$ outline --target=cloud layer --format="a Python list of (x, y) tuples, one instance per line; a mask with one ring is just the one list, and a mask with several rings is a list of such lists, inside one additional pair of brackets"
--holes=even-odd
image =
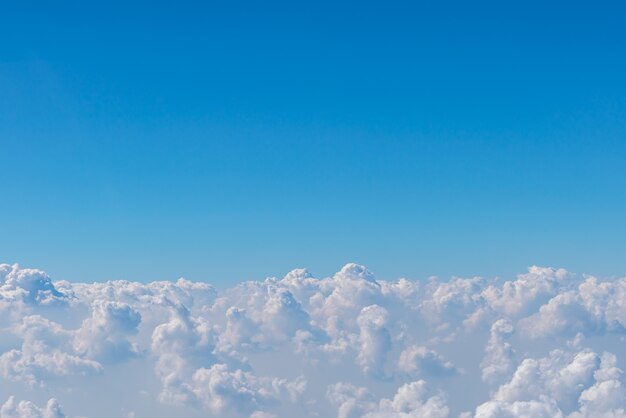
[(293, 270), (284, 277), (247, 282), (219, 292), (209, 284), (186, 281), (142, 283), (123, 281), (89, 284), (54, 281), (42, 271), (0, 263), (0, 418), (17, 417), (224, 417), (463, 417), (511, 417), (626, 418), (626, 394), (623, 375), (626, 322), (626, 278), (605, 280), (590, 276), (579, 276), (561, 269), (534, 267), (510, 280), (473, 278), (379, 281), (363, 266), (349, 263), (331, 277), (317, 279), (304, 269)]

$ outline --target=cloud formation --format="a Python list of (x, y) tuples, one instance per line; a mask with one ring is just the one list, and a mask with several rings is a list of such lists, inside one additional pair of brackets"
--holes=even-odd
[(304, 269), (293, 270), (284, 277), (245, 282), (220, 292), (209, 284), (184, 280), (143, 283), (120, 281), (90, 284), (55, 281), (41, 271), (0, 263), (0, 393), (6, 401), (0, 411), (0, 417), (206, 417), (398, 417), (565, 417), (569, 418), (626, 417), (626, 394), (623, 377), (626, 322), (626, 278), (608, 279), (573, 274), (562, 269), (535, 267), (509, 280), (478, 278), (379, 281), (364, 266), (348, 264), (330, 278), (316, 278)]

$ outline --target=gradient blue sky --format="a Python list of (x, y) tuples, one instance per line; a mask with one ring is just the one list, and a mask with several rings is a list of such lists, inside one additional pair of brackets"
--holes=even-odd
[(225, 285), (244, 279), (283, 274), (294, 267), (308, 267), (319, 276), (332, 273), (348, 261), (363, 263), (381, 278), (463, 275), (511, 275), (534, 263), (605, 275), (626, 274), (626, 3), (620, 1), (336, 2), (221, 2), (22, 2), (4, 2), (0, 7), (0, 173), (0, 260), (44, 269), (57, 279), (96, 280), (119, 278), (146, 280), (186, 277)]

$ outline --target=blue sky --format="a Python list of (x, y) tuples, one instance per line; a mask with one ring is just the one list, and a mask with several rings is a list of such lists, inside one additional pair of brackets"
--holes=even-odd
[(44, 269), (56, 279), (82, 280), (187, 278), (226, 284), (246, 279), (283, 274), (295, 267), (308, 267), (320, 277), (351, 261), (365, 264), (380, 278), (464, 275), (510, 275), (532, 264), (564, 267), (574, 271), (610, 275), (626, 274), (626, 29), (623, 2), (309, 2), (103, 2), (99, 5), (62, 1), (49, 4), (28, 1), (0, 6), (0, 169), (3, 202), (0, 206), (0, 260)]

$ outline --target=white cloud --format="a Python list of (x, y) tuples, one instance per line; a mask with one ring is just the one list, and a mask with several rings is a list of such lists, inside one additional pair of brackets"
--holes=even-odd
[(400, 355), (398, 363), (398, 369), (402, 372), (414, 377), (421, 376), (447, 376), (455, 374), (457, 371), (454, 365), (448, 361), (435, 351), (423, 346), (419, 346), (413, 345), (405, 349)]
[[(534, 267), (510, 280), (471, 278), (384, 281), (376, 279), (365, 267), (350, 263), (328, 278), (317, 278), (303, 268), (290, 271), (285, 277), (246, 282), (218, 292), (212, 285), (182, 279), (149, 283), (118, 281), (86, 284), (54, 281), (43, 272), (0, 263), (0, 390), (45, 404), (45, 399), (58, 398), (69, 412), (92, 418), (127, 416), (243, 417), (248, 418), (293, 417), (504, 417), (625, 418), (626, 400), (623, 375), (626, 314), (626, 279), (603, 280), (592, 276), (578, 276), (562, 269)], [(56, 400), (42, 408), (11, 397), (2, 408), (2, 416), (63, 417)]]
[(552, 351), (547, 358), (535, 359), (527, 358), (520, 364), (510, 381), (500, 386), (490, 401), (479, 406), (476, 411), (476, 417), (484, 417), (567, 416), (571, 418), (611, 417), (622, 416), (626, 392), (623, 390), (621, 379), (622, 371), (616, 367), (616, 355), (604, 352), (601, 356), (587, 349), (572, 353), (559, 350)]
[(432, 393), (425, 381), (421, 380), (401, 385), (391, 399), (384, 398), (376, 402), (370, 392), (365, 388), (345, 383), (337, 383), (328, 387), (327, 398), (338, 407), (338, 418), (350, 418), (354, 417), (373, 418), (418, 418), (422, 417), (437, 418), (446, 418), (450, 414), (444, 398), (440, 395)]
[(74, 346), (76, 351), (90, 358), (106, 362), (109, 361), (113, 362), (122, 361), (129, 357), (138, 355), (138, 348), (127, 338), (136, 334), (141, 320), (141, 315), (126, 303), (105, 301), (95, 301), (92, 306), (92, 314), (84, 320), (80, 328), (74, 333)]
[(368, 411), (374, 410), (377, 406), (371, 393), (364, 387), (357, 387), (351, 384), (339, 382), (328, 387), (327, 394), (327, 398), (333, 405), (337, 407), (337, 418), (354, 418), (363, 416)]
[(485, 403), (479, 406), (476, 411), (475, 418), (554, 418), (561, 418), (564, 416), (562, 412), (558, 407), (553, 399), (541, 395), (538, 400), (506, 402), (496, 400)]
[(202, 368), (195, 371), (192, 378), (192, 390), (202, 405), (215, 414), (240, 415), (248, 415), (259, 407), (270, 405), (282, 399), (296, 402), (306, 387), (306, 383), (302, 378), (292, 382), (283, 379), (258, 377), (251, 373), (240, 370), (229, 371), (228, 366), (224, 364), (216, 364), (208, 368)]
[(32, 386), (43, 382), (46, 378), (74, 375), (84, 375), (100, 373), (103, 368), (98, 362), (83, 358), (76, 354), (71, 346), (72, 333), (62, 328), (62, 326), (38, 315), (24, 316), (22, 323), (15, 327), (14, 332), (22, 338), (21, 348), (9, 350), (0, 355), (0, 376), (10, 380), (23, 381)]
[(490, 307), (508, 316), (517, 316), (530, 313), (535, 310), (555, 294), (567, 288), (568, 281), (574, 278), (572, 274), (563, 269), (558, 269), (533, 266), (529, 268), (527, 273), (518, 275), (515, 281), (506, 281), (502, 285), (492, 284), (486, 287), (482, 294)]
[(482, 379), (490, 384), (501, 383), (502, 379), (509, 378), (514, 369), (514, 350), (509, 340), (514, 331), (514, 327), (510, 320), (500, 319), (492, 324), (490, 332), (490, 337), (485, 349), (485, 356), (481, 364), (482, 368)]
[(0, 409), (0, 418), (66, 418), (57, 400), (53, 398), (49, 399), (49, 400), (44, 408), (40, 408), (31, 402), (22, 400), (18, 404), (15, 400), (15, 397), (12, 396), (4, 403)]
[(431, 393), (427, 386), (425, 381), (421, 380), (405, 384), (399, 388), (392, 399), (383, 399), (380, 401), (377, 409), (366, 414), (364, 418), (418, 418), (422, 417), (437, 418), (446, 418), (449, 414), (449, 410), (444, 399), (441, 395)]
[(384, 368), (387, 354), (391, 349), (391, 337), (389, 332), (386, 327), (388, 319), (387, 311), (382, 307), (375, 305), (364, 307), (356, 320), (360, 329), (359, 340), (360, 350), (357, 357), (357, 361), (364, 373), (379, 377), (383, 377), (385, 373)]
[(64, 303), (68, 296), (58, 291), (52, 283), (50, 278), (42, 271), (34, 269), (20, 269), (18, 264), (11, 265), (3, 264), (0, 267), (0, 297), (6, 300), (19, 301), (29, 304), (51, 305), (57, 303)]

